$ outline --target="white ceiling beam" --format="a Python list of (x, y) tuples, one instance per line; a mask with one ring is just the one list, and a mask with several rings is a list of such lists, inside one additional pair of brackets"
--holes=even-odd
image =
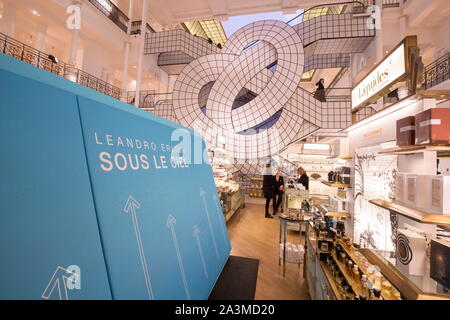
[(227, 1), (219, 0), (208, 0), (209, 7), (212, 13), (212, 16), (219, 21), (224, 21), (228, 19), (229, 18), (228, 11), (228, 5)]

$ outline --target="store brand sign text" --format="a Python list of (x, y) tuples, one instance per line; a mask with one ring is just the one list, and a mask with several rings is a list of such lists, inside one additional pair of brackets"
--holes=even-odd
[(352, 90), (352, 109), (356, 108), (371, 98), (380, 91), (402, 76), (406, 73), (405, 56), (405, 45), (403, 43), (362, 81)]

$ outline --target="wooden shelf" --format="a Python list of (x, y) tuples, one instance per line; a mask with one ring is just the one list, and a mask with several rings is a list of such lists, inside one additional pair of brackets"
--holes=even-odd
[(338, 260), (337, 259), (337, 258), (334, 254), (332, 255), (334, 259), (336, 264), (346, 280), (351, 287), (355, 294), (356, 295), (361, 295), (363, 292), (361, 286), (356, 282), (353, 279), (341, 262)]
[(349, 202), (349, 200), (341, 198), (342, 197), (331, 195), (328, 196), (331, 198), (333, 198), (339, 201), (345, 202)]
[(337, 156), (333, 156), (326, 158), (329, 159), (336, 159), (349, 160), (353, 159), (353, 157), (349, 155), (339, 155)]
[[(341, 240), (340, 245), (341, 243), (341, 246), (344, 250), (347, 255), (353, 262), (357, 264), (360, 271), (367, 276), (367, 271), (363, 264), (362, 264), (361, 260), (354, 255), (351, 248), (350, 248)], [(381, 295), (384, 300), (393, 300), (393, 297), (391, 296), (386, 296), (382, 290)], [(387, 277), (388, 282), (393, 283), (388, 279)], [(371, 261), (368, 258), (369, 262)], [(382, 274), (384, 275), (383, 271)]]
[(323, 215), (324, 213), (324, 215), (328, 213), (328, 209), (323, 205), (321, 204), (317, 204), (315, 205), (318, 211), (319, 210)]
[(432, 214), (426, 212), (411, 208), (392, 202), (379, 199), (369, 200), (369, 202), (375, 205), (406, 217), (418, 222), (426, 224), (430, 224), (446, 226), (450, 226), (450, 216), (446, 215)]
[(332, 290), (337, 300), (343, 300), (343, 299), (337, 287), (334, 279), (328, 267), (324, 262), (320, 261), (320, 266), (321, 266), (323, 271)]
[(379, 152), (379, 154), (384, 154), (401, 155), (412, 154), (421, 153), (427, 151), (431, 151), (444, 152), (448, 153), (450, 150), (450, 146), (446, 145), (441, 145), (425, 144), (423, 145), (416, 145), (404, 146), (386, 149), (382, 151)]
[(351, 188), (351, 185), (349, 184), (344, 184), (333, 182), (322, 180), (321, 183), (326, 185), (330, 187), (345, 188)]
[(348, 218), (351, 216), (348, 213), (344, 212), (329, 212), (325, 214), (325, 217), (331, 217), (344, 218)]

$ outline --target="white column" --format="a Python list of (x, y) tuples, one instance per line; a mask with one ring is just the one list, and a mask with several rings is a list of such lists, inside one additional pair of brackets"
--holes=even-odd
[(16, 14), (16, 1), (11, 1), (7, 2), (3, 1), (3, 17), (0, 24), (0, 31), (10, 37), (14, 38), (15, 34)]
[(42, 24), (40, 26), (39, 24), (36, 34), (36, 40), (35, 49), (39, 50), (40, 51), (44, 51), (45, 41), (46, 43), (47, 30), (47, 26)]
[(72, 30), (71, 49), (70, 52), (69, 64), (73, 65), (74, 66), (76, 65), (78, 48), (79, 30), (77, 29), (73, 29), (75, 30)]
[(400, 18), (400, 30), (399, 34), (400, 38), (398, 42), (399, 42), (404, 39), (407, 35), (407, 16), (403, 15)]
[[(381, 0), (376, 0), (375, 3), (378, 7), (381, 13), (380, 16), (380, 22), (376, 23), (379, 27), (379, 29), (376, 29), (376, 62), (379, 63), (381, 62), (384, 56), (383, 43), (383, 25), (382, 21), (383, 1)], [(377, 102), (377, 111), (382, 109), (384, 106), (383, 98), (379, 98)]]
[[(65, 77), (70, 80), (72, 81), (76, 81), (76, 78), (74, 70), (75, 67), (77, 62), (78, 45), (79, 35), (79, 29), (74, 28), (72, 31), (71, 45), (70, 52), (70, 57), (68, 63), (68, 70), (66, 70)], [(82, 2), (79, 0), (73, 0), (72, 3), (73, 5), (77, 5), (80, 7), (80, 11), (81, 21), (82, 19)]]
[(136, 88), (135, 103), (135, 107), (139, 107), (141, 87), (142, 87), (142, 77), (144, 57), (145, 44), (146, 30), (146, 26), (148, 15), (148, 0), (143, 0), (142, 12), (141, 29), (140, 45), (139, 52), (139, 56), (137, 72)]
[[(124, 52), (123, 71), (122, 75), (121, 96), (121, 100), (127, 102), (127, 86), (128, 80), (129, 58), (131, 46), (131, 43), (128, 38), (126, 39), (124, 46)], [(127, 38), (130, 35), (133, 18), (134, 2), (134, 0), (130, 0), (129, 5), (128, 13), (129, 21), (127, 27)]]

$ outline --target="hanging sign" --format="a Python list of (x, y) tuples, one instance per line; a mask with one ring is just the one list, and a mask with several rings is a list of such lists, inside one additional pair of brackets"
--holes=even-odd
[(408, 36), (387, 55), (381, 63), (371, 70), (367, 76), (356, 85), (352, 91), (352, 110), (354, 111), (368, 104), (373, 103), (381, 97), (391, 91), (391, 87), (396, 83), (404, 81), (409, 77), (410, 71), (410, 65), (409, 61), (410, 47), (414, 47), (417, 46), (417, 40), (416, 36)]

